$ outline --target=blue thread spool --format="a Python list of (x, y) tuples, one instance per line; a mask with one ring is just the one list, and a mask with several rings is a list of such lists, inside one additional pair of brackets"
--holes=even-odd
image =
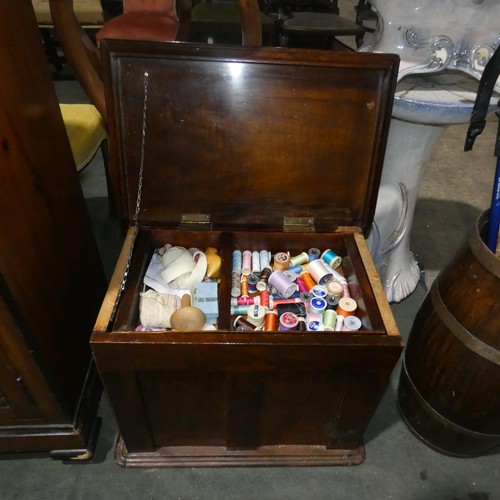
[(308, 254), (309, 262), (319, 259), (321, 252), (318, 248), (311, 248), (308, 250)]
[(307, 329), (309, 331), (322, 331), (324, 327), (323, 324), (323, 320), (321, 315), (319, 314), (314, 314), (310, 312), (309, 312), (306, 319)]
[(318, 314), (322, 315), (325, 311), (327, 306), (326, 300), (320, 297), (314, 297), (310, 302), (310, 310), (311, 314)]
[(262, 271), (265, 268), (270, 267), (270, 263), (271, 253), (267, 250), (261, 250), (259, 254), (260, 262), (260, 267)]
[(291, 271), (298, 276), (304, 271), (303, 267), (300, 265), (296, 265), (291, 267), (286, 271)]
[(230, 311), (231, 315), (236, 315), (243, 314), (243, 315), (247, 314), (248, 310), (250, 306), (248, 305), (240, 305), (236, 306), (231, 306), (231, 310)]
[(239, 250), (235, 250), (233, 251), (232, 260), (232, 271), (240, 273), (241, 272), (242, 260), (242, 252)]
[(259, 277), (254, 274), (252, 274), (247, 277), (248, 288), (248, 292), (251, 293), (256, 293), (257, 291), (257, 285), (259, 281)]
[(326, 298), (328, 296), (328, 292), (326, 287), (322, 285), (315, 285), (310, 291), (314, 297)]
[(342, 262), (342, 258), (336, 254), (330, 249), (328, 249), (321, 255), (321, 259), (333, 269), (337, 268), (341, 263)]

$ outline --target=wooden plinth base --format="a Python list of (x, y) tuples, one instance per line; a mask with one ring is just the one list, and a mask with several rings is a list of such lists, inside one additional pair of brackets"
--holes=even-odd
[(321, 446), (267, 446), (252, 450), (229, 450), (224, 447), (211, 446), (201, 447), (163, 447), (154, 452), (128, 452), (122, 438), (119, 435), (116, 447), (115, 456), (116, 462), (123, 467), (151, 468), (188, 467), (227, 467), (250, 466), (320, 466), (357, 465), (363, 462), (365, 457), (365, 450), (363, 446), (347, 450), (327, 449)]

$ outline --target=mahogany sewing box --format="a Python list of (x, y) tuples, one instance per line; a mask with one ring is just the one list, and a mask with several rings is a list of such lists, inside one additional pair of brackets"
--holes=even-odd
[[(403, 344), (363, 235), (372, 222), (391, 114), (398, 67), (398, 56), (299, 49), (261, 48), (107, 40), (102, 45), (109, 127), (110, 177), (119, 205), (119, 215), (131, 224), (91, 338), (95, 360), (116, 417), (120, 433), (115, 452), (119, 465), (135, 467), (359, 464), (365, 458), (363, 434), (385, 390)], [(235, 249), (282, 251), (294, 254), (313, 247), (329, 249), (343, 258), (342, 268), (363, 317), (363, 329), (354, 332), (240, 331), (231, 326), (231, 255)], [(219, 313), (217, 331), (136, 331), (142, 279), (154, 250), (168, 243), (184, 247), (216, 247), (222, 260), (218, 297)]]

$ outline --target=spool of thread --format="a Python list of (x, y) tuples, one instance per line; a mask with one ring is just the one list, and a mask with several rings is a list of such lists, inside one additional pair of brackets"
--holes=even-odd
[(332, 278), (332, 274), (329, 269), (326, 265), (324, 261), (320, 259), (318, 259), (309, 263), (308, 268), (307, 267), (309, 273), (313, 279), (317, 284), (324, 285)]
[(295, 276), (299, 276), (303, 271), (304, 270), (302, 266), (301, 265), (297, 265), (295, 266), (289, 267), (288, 271), (291, 271), (297, 275)]
[(289, 280), (283, 272), (284, 271), (274, 271), (269, 278), (269, 285), (276, 289), (279, 294), (284, 298), (290, 298), (294, 294), (297, 289), (297, 287), (295, 283)]
[(231, 296), (234, 297), (239, 297), (241, 294), (241, 275), (240, 271), (233, 271), (231, 275)]
[(278, 315), (276, 311), (272, 310), (267, 312), (265, 316), (264, 331), (277, 331), (278, 329)]
[(327, 250), (322, 253), (321, 258), (321, 259), (333, 269), (335, 269), (341, 264), (342, 260), (342, 258), (336, 254), (330, 249)]
[(282, 272), (284, 273), (284, 274), (290, 281), (295, 282), (296, 282), (297, 276), (297, 274), (289, 269), (286, 270)]
[(260, 292), (260, 296), (255, 298), (260, 300), (260, 303), (263, 307), (268, 308), (269, 308), (269, 294), (267, 290), (263, 290), (261, 291)]
[(332, 280), (327, 283), (326, 287), (329, 294), (331, 295), (339, 298), (343, 296), (344, 289), (343, 284), (339, 282), (334, 280)]
[(231, 300), (231, 304), (232, 306), (243, 305), (248, 305), (259, 304), (261, 300), (259, 296), (255, 296), (257, 297), (244, 297), (232, 298)]
[(248, 307), (246, 319), (252, 324), (259, 328), (263, 326), (264, 324), (265, 317), (267, 310), (260, 305), (253, 305)]
[(260, 255), (259, 251), (253, 251), (252, 254), (252, 274), (256, 274), (257, 275), (259, 274), (261, 270), (260, 259)]
[(318, 248), (313, 248), (315, 247), (311, 248), (308, 251), (309, 262), (319, 259), (321, 252)]
[(249, 295), (247, 277), (242, 275), (240, 284), (241, 288), (241, 297), (248, 297)]
[(321, 315), (319, 314), (313, 314), (309, 313), (306, 320), (307, 326), (307, 330), (310, 331), (320, 331), (324, 328)]
[(311, 292), (313, 296), (318, 297), (325, 298), (328, 296), (328, 292), (326, 287), (322, 285), (316, 285), (309, 291)]
[(302, 302), (300, 298), (294, 298), (284, 299), (282, 298), (278, 299), (271, 297), (270, 300), (270, 307), (273, 309), (277, 307), (278, 305), (283, 304), (301, 303)]
[(304, 252), (301, 252), (301, 253), (290, 258), (290, 266), (295, 266), (303, 264), (309, 262), (309, 257), (308, 253)]
[(313, 297), (310, 302), (309, 309), (310, 313), (313, 314), (318, 314), (322, 315), (325, 312), (326, 308), (326, 300), (322, 298), (318, 297)]
[(259, 277), (255, 274), (251, 274), (247, 277), (248, 291), (249, 294), (253, 294), (257, 293), (257, 285), (259, 281)]
[(297, 284), (298, 290), (299, 292), (304, 293), (302, 292), (307, 292), (309, 291), (304, 282), (301, 276), (298, 276), (296, 279), (295, 283)]
[(274, 255), (273, 264), (273, 270), (276, 271), (281, 271), (285, 270), (289, 268), (290, 260), (290, 256), (285, 252), (279, 252)]
[(349, 316), (353, 315), (357, 307), (356, 301), (352, 298), (342, 297), (339, 301), (336, 312), (338, 316), (342, 316), (345, 318)]
[(345, 277), (340, 273), (341, 269), (340, 267), (336, 270), (332, 269), (328, 264), (324, 263), (324, 264), (329, 271), (332, 275), (333, 280), (340, 282), (342, 285), (347, 284), (347, 281)]
[(335, 296), (332, 295), (328, 295), (325, 299), (327, 303), (327, 310), (330, 309), (336, 310), (337, 307), (339, 302), (339, 298)]
[(358, 317), (354, 316), (349, 316), (344, 319), (344, 323), (342, 329), (342, 331), (357, 331), (361, 328), (362, 324), (361, 320)]
[(300, 298), (305, 305), (307, 310), (309, 307), (311, 299), (312, 301), (313, 296), (311, 292), (305, 291), (307, 292), (301, 292), (300, 297)]
[(316, 284), (309, 272), (304, 271), (300, 276), (308, 292), (309, 291), (316, 285)]
[(347, 283), (343, 283), (343, 292), (342, 296), (345, 297), (349, 298), (350, 296), (350, 291), (348, 286)]
[(261, 250), (259, 254), (260, 260), (260, 269), (262, 270), (267, 267), (270, 267), (270, 261), (271, 255), (269, 251), (267, 250)]
[(239, 306), (231, 306), (231, 307), (230, 311), (231, 315), (239, 315), (243, 314), (246, 315), (248, 310), (248, 308), (251, 306), (241, 305)]
[(235, 250), (233, 251), (232, 260), (232, 271), (235, 272), (241, 273), (242, 261), (242, 252), (239, 250)]
[(251, 274), (252, 267), (252, 252), (248, 250), (244, 250), (242, 254), (242, 264), (241, 273), (244, 277)]
[(262, 270), (259, 276), (259, 280), (256, 286), (258, 291), (262, 291), (267, 289), (268, 281), (269, 277), (272, 273), (272, 269), (269, 267), (264, 267), (266, 268), (262, 268)]
[(251, 331), (255, 330), (255, 325), (254, 325), (241, 316), (237, 316), (233, 323), (233, 327), (237, 330), (244, 331)]
[(285, 312), (280, 316), (279, 321), (279, 330), (282, 331), (286, 331), (295, 330), (297, 327), (298, 323), (298, 319), (297, 315), (292, 312)]
[(331, 330), (334, 330), (336, 325), (337, 319), (337, 313), (332, 309), (327, 309), (324, 313), (323, 318), (323, 322), (326, 330), (326, 328), (327, 328)]

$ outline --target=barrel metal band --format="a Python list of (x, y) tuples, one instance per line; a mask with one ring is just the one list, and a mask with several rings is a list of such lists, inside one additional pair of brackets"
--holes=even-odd
[[(484, 243), (481, 238), (478, 231), (478, 227), (474, 227), (469, 236), (469, 246), (472, 253), (485, 269), (498, 279), (500, 279), (500, 258), (499, 260)], [(486, 223), (487, 219), (484, 215), (478, 220), (478, 226), (481, 227)]]
[(423, 397), (413, 382), (407, 370), (405, 359), (402, 359), (402, 369), (405, 379), (405, 381), (420, 405), (424, 410), (428, 414), (440, 423), (449, 429), (465, 436), (476, 438), (500, 440), (500, 435), (496, 434), (487, 434), (465, 428), (451, 421), (436, 411)]
[(444, 303), (439, 292), (436, 279), (431, 288), (431, 297), (436, 311), (445, 325), (456, 338), (470, 350), (479, 356), (499, 366), (500, 366), (500, 351), (492, 347), (479, 339), (466, 329), (451, 313)]

